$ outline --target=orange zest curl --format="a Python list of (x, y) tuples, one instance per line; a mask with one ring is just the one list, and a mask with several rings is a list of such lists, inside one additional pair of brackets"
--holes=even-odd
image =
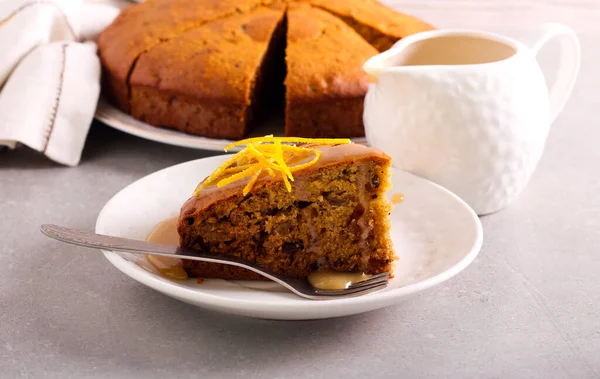
[[(209, 186), (215, 185), (219, 188), (229, 184), (250, 177), (242, 192), (244, 196), (248, 194), (263, 173), (274, 178), (280, 175), (288, 192), (292, 190), (290, 182), (294, 181), (293, 173), (311, 166), (319, 160), (321, 153), (315, 146), (322, 145), (338, 145), (351, 143), (350, 139), (330, 139), (320, 138), (316, 139), (295, 137), (275, 137), (270, 135), (263, 137), (249, 138), (235, 142), (225, 147), (225, 151), (241, 145), (246, 145), (243, 149), (231, 157), (219, 167), (197, 187), (194, 196), (198, 196), (202, 189)], [(300, 159), (300, 163), (312, 155), (313, 157), (310, 161), (292, 166), (288, 165), (292, 158)], [(296, 144), (304, 144), (307, 146), (296, 146)]]

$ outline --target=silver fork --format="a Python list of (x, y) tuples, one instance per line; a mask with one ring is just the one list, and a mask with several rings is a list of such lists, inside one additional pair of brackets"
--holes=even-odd
[(388, 272), (375, 275), (369, 279), (351, 285), (347, 288), (342, 290), (323, 290), (312, 287), (307, 279), (300, 279), (283, 276), (261, 267), (251, 262), (232, 256), (223, 256), (197, 250), (130, 239), (97, 234), (80, 230), (66, 228), (50, 224), (43, 224), (40, 232), (49, 237), (69, 244), (117, 252), (126, 252), (160, 256), (173, 257), (237, 266), (250, 270), (276, 282), (290, 290), (297, 295), (312, 300), (322, 300), (346, 298), (359, 296), (383, 289), (387, 286)]

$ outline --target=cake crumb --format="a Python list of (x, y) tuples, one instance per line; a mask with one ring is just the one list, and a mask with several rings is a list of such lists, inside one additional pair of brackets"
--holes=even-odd
[(197, 284), (202, 284), (204, 282), (204, 278), (200, 277), (198, 278), (197, 279)]

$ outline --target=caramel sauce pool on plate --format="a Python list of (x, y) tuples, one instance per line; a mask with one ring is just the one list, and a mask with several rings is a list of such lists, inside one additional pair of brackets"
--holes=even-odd
[(312, 272), (308, 277), (309, 283), (315, 288), (323, 290), (342, 290), (346, 289), (351, 285), (371, 278), (373, 276), (362, 273), (345, 273), (325, 269)]
[(391, 199), (391, 203), (395, 205), (400, 203), (404, 201), (404, 197), (403, 194), (399, 193), (396, 193), (392, 195)]
[[(147, 255), (146, 257), (150, 264), (160, 272), (166, 278), (178, 280), (185, 280), (189, 278), (183, 267), (183, 261), (179, 258), (175, 258), (159, 256)], [(155, 227), (145, 240), (149, 242), (168, 245), (179, 246), (179, 236), (177, 232), (177, 228), (178, 216), (164, 220), (157, 225)]]

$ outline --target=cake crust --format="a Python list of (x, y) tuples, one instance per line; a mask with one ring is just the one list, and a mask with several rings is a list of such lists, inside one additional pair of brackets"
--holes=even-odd
[(375, 0), (302, 0), (327, 11), (333, 13), (353, 28), (372, 45), (380, 51), (388, 50), (394, 43), (403, 38), (419, 32), (430, 30), (434, 29), (433, 26), (415, 17), (392, 10), (384, 5)]
[(113, 23), (100, 33), (97, 39), (99, 54), (104, 71), (104, 83), (108, 92), (119, 107), (126, 112), (130, 112), (129, 95), (129, 77), (141, 54), (150, 50), (159, 45), (176, 37), (180, 34), (199, 26), (207, 22), (222, 18), (241, 12), (245, 12), (261, 5), (269, 4), (274, 1), (262, 0), (206, 0), (196, 3), (186, 0), (152, 0), (130, 6), (121, 11)]
[(205, 23), (201, 26), (187, 31), (141, 55), (131, 77), (131, 111), (134, 117), (150, 123), (179, 129), (192, 134), (201, 134), (209, 137), (239, 139), (245, 135), (252, 119), (253, 96), (262, 65), (274, 33), (283, 21), (285, 8), (281, 6), (257, 7), (250, 12)]
[(362, 115), (363, 111), (363, 100), (369, 84), (369, 77), (362, 69), (363, 63), (370, 57), (377, 54), (377, 50), (368, 43), (350, 27), (328, 12), (303, 4), (290, 5), (288, 12), (288, 28), (286, 53), (287, 75), (285, 80), (286, 94), (286, 136), (300, 135), (310, 137), (355, 137), (364, 135)]

